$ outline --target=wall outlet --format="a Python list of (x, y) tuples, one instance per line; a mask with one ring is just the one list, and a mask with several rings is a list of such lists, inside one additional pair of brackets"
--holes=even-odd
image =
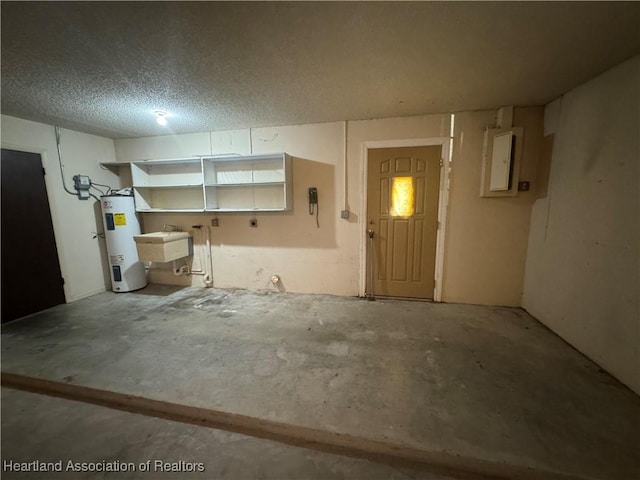
[(530, 182), (528, 181), (521, 181), (519, 182), (518, 183), (518, 191), (529, 191), (530, 187)]
[(218, 227), (219, 225), (219, 220), (218, 218), (215, 218), (211, 219), (211, 225), (214, 227)]
[(257, 219), (251, 219), (249, 222), (249, 226), (254, 228), (258, 226), (258, 222)]

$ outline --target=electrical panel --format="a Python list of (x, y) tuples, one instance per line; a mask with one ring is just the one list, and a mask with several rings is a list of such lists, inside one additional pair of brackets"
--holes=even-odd
[(520, 174), (524, 131), (522, 127), (505, 128), (486, 129), (484, 137), (480, 192), (480, 197), (512, 197), (518, 194), (518, 187), (520, 180)]

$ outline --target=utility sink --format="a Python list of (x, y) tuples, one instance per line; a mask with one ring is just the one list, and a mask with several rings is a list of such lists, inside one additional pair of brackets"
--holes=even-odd
[(187, 232), (172, 232), (160, 231), (139, 235), (135, 235), (134, 239), (138, 253), (139, 260), (145, 262), (155, 262), (164, 263), (186, 257), (191, 255), (191, 238)]

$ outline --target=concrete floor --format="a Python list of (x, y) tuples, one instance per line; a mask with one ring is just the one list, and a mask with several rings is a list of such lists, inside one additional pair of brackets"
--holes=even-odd
[[(342, 297), (153, 286), (135, 294), (104, 293), (5, 325), (2, 329), (2, 371), (21, 374), (278, 421), (474, 459), (596, 479), (640, 479), (640, 398), (519, 309), (382, 300), (374, 302)], [(3, 388), (2, 395), (2, 460), (107, 459), (142, 461), (155, 458), (205, 462), (210, 474), (200, 478), (446, 478), (423, 471), (412, 471), (213, 430)], [(114, 475), (108, 478), (149, 478), (139, 473)], [(5, 478), (37, 478), (17, 474), (9, 476)]]
[[(74, 463), (99, 463), (103, 461), (135, 464), (132, 470), (108, 475), (100, 473), (89, 475), (85, 472), (65, 472), (46, 475), (41, 473), (3, 472), (1, 478), (37, 480), (44, 478), (117, 478), (123, 480), (144, 478), (177, 479), (311, 479), (315, 480), (364, 479), (386, 479), (405, 480), (425, 478), (423, 473), (380, 465), (375, 463), (288, 446), (275, 442), (222, 431), (121, 412), (86, 404), (2, 388), (3, 450), (2, 459), (21, 462), (37, 459), (43, 462), (63, 462), (63, 469), (67, 468), (69, 459)], [(205, 472), (168, 472), (156, 470), (156, 460), (166, 463), (186, 462), (190, 464), (203, 463)], [(152, 460), (152, 473), (141, 472), (139, 464)], [(433, 479), (446, 480), (441, 476), (428, 476)]]

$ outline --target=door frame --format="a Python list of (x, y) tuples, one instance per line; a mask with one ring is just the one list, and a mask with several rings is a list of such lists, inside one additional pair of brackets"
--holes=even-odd
[(444, 252), (446, 225), (449, 190), (450, 156), (451, 137), (430, 137), (413, 139), (397, 140), (368, 141), (361, 144), (360, 164), (361, 168), (361, 207), (360, 211), (365, 213), (361, 216), (360, 227), (360, 259), (359, 296), (364, 297), (366, 293), (367, 228), (368, 170), (369, 150), (384, 148), (418, 147), (425, 146), (441, 146), (440, 184), (438, 202), (438, 224), (436, 236), (436, 257), (434, 277), (435, 281), (433, 301), (440, 302), (442, 297), (442, 287), (444, 260)]

